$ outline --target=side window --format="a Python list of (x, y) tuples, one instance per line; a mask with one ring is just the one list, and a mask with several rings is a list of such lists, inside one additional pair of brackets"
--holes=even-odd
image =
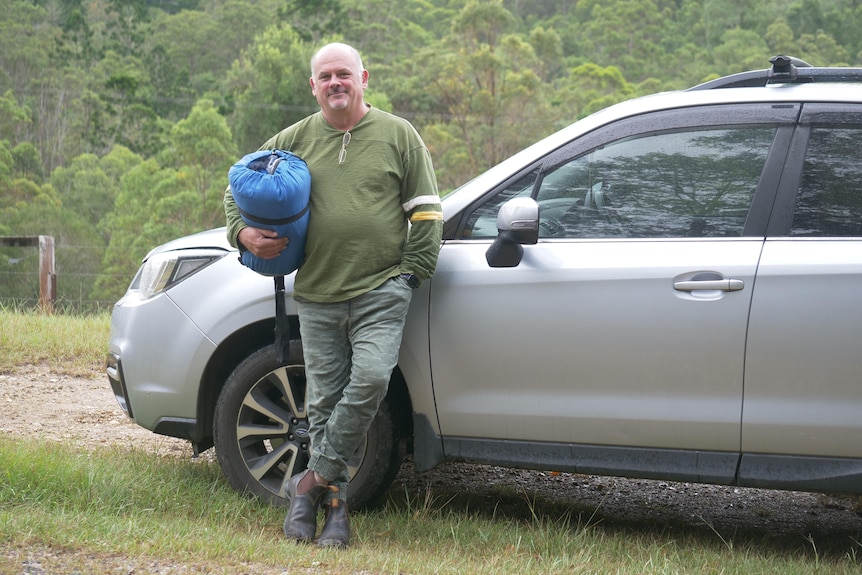
[(507, 200), (520, 196), (531, 196), (535, 182), (537, 178), (538, 170), (535, 170), (513, 182), (484, 202), (470, 214), (462, 234), (462, 238), (495, 238), (497, 234), (496, 220), (499, 209)]
[(859, 159), (859, 143), (862, 136), (862, 127), (842, 128), (812, 128), (806, 153), (801, 180), (792, 222), (791, 235), (806, 237), (862, 237), (862, 163)]
[(649, 238), (730, 237), (742, 235), (749, 208), (775, 134), (774, 126), (735, 126), (634, 136), (614, 142), (567, 162), (543, 175), (536, 198), (540, 206), (540, 238)]

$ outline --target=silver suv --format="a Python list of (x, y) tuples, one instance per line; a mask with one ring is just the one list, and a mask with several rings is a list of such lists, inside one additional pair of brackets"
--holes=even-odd
[[(616, 105), (577, 122), (496, 166), (443, 198), (445, 227), (437, 274), (415, 293), (398, 365), (387, 397), (364, 443), (353, 457), (352, 504), (368, 504), (384, 493), (408, 451), (420, 470), (451, 460), (524, 468), (813, 491), (862, 493), (862, 68), (814, 68), (791, 58), (777, 57), (770, 68), (722, 78), (684, 91), (653, 95)], [(274, 353), (274, 281), (244, 268), (219, 229), (179, 239), (152, 250), (113, 312), (107, 375), (121, 408), (138, 424), (157, 433), (188, 439), (197, 453), (213, 446), (229, 483), (273, 503), (283, 503), (287, 478), (306, 465), (308, 446), (301, 341), (294, 340), (284, 363)], [(298, 334), (289, 276), (285, 299), (292, 334)]]

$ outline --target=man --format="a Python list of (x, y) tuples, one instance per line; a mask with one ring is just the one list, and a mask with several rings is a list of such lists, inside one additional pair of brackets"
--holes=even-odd
[[(369, 76), (356, 49), (337, 43), (324, 46), (312, 57), (310, 86), (321, 110), (281, 131), (260, 148), (289, 150), (305, 160), (311, 174), (310, 218), (304, 261), (297, 273), (294, 285), (306, 368), (311, 455), (307, 470), (289, 479), (287, 489), (290, 505), (283, 529), (288, 540), (314, 541), (318, 506), (323, 505), (326, 517), (317, 545), (347, 547), (350, 535), (346, 501), (349, 476), (346, 461), (362, 441), (386, 393), (397, 358), (412, 290), (434, 273), (442, 234), (442, 214), (430, 154), (415, 129), (405, 120), (369, 106), (363, 99)], [(230, 243), (263, 258), (277, 257), (288, 240), (275, 237), (274, 232), (244, 225), (229, 189), (224, 198)]]

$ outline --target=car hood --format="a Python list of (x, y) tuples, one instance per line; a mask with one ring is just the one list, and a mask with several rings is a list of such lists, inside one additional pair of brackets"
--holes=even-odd
[(145, 261), (156, 254), (168, 251), (205, 248), (218, 249), (222, 249), (226, 251), (236, 251), (227, 241), (226, 230), (224, 226), (175, 239), (159, 246), (151, 250), (144, 259)]

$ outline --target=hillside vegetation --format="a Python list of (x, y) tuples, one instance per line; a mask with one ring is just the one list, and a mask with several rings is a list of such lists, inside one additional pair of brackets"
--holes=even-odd
[[(768, 65), (768, 57), (784, 52), (818, 65), (859, 65), (862, 54), (862, 3), (858, 0), (46, 0), (6, 0), (0, 20), (0, 236), (53, 235), (56, 241), (59, 300), (77, 308), (103, 308), (119, 298), (146, 251), (165, 240), (223, 224), (222, 199), (228, 167), (279, 129), (317, 109), (308, 84), (310, 54), (325, 41), (342, 40), (359, 47), (371, 76), (368, 99), (376, 106), (412, 120), (430, 148), (444, 193), (528, 144), (593, 111), (634, 96), (692, 85), (717, 76)], [(36, 255), (32, 248), (0, 248), (0, 303), (36, 301)]]

